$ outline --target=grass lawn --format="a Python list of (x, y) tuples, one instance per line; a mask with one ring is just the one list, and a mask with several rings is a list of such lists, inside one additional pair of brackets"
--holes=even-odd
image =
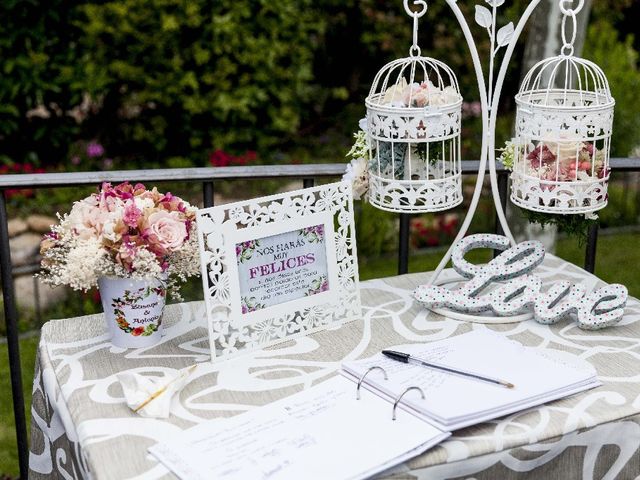
[[(635, 234), (601, 235), (598, 241), (596, 274), (605, 281), (611, 283), (618, 282), (627, 286), (631, 296), (640, 297), (640, 275), (637, 270), (640, 265), (640, 234)], [(15, 436), (6, 344), (0, 344), (0, 479), (3, 475), (18, 476), (17, 456), (15, 450)], [(25, 393), (26, 409), (29, 416), (34, 365), (38, 341), (37, 337), (23, 338), (20, 343), (21, 348), (23, 383)], [(361, 280), (395, 275), (397, 271), (396, 257), (360, 260)], [(413, 254), (410, 258), (409, 271), (414, 272), (433, 270), (437, 265), (444, 251)], [(584, 248), (579, 248), (573, 240), (563, 239), (558, 242), (557, 255), (582, 267), (584, 260)], [(476, 251), (470, 253), (467, 258), (471, 261), (478, 263), (489, 259), (490, 251)]]
[[(6, 343), (0, 343), (0, 479), (5, 475), (17, 478), (19, 474), (14, 417), (13, 414), (11, 388), (8, 361), (8, 349)], [(22, 372), (22, 379), (27, 417), (27, 424), (29, 428), (32, 387), (36, 353), (39, 339), (36, 335), (28, 338), (23, 338), (20, 342), (20, 348)]]

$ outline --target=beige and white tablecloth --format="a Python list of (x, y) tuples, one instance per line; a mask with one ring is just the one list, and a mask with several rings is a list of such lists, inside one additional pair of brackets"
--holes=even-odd
[[(203, 420), (231, 416), (284, 397), (334, 376), (343, 360), (370, 356), (387, 346), (415, 342), (431, 342), (475, 329), (490, 328), (531, 347), (568, 351), (594, 364), (604, 386), (575, 396), (455, 432), (446, 442), (383, 475), (396, 479), (501, 479), (520, 478), (553, 479), (634, 479), (640, 472), (640, 303), (631, 298), (621, 325), (599, 332), (583, 331), (567, 321), (551, 327), (528, 321), (518, 324), (487, 326), (460, 322), (425, 312), (411, 298), (412, 289), (425, 281), (429, 274), (412, 274), (361, 283), (364, 318), (347, 324), (336, 330), (320, 332), (220, 364), (210, 364), (203, 303), (197, 302), (167, 306), (165, 313), (166, 335), (158, 346), (128, 351), (110, 346), (101, 315), (50, 321), (43, 326), (33, 390), (30, 478), (156, 479), (173, 476), (145, 452), (149, 446)], [(167, 420), (147, 419), (133, 414), (126, 405), (115, 374), (129, 369), (150, 375), (187, 366), (204, 361), (180, 396), (180, 405)], [(567, 279), (594, 288), (600, 281), (580, 269), (549, 255), (538, 271), (545, 279)]]

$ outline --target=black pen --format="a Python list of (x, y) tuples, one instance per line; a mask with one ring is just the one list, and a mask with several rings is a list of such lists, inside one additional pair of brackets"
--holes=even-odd
[(434, 369), (448, 373), (459, 375), (503, 386), (507, 388), (515, 388), (512, 383), (502, 380), (488, 377), (472, 372), (456, 369), (443, 365), (426, 361), (412, 356), (406, 353), (389, 350), (383, 350), (382, 353), (386, 356), (394, 360), (399, 361), (404, 363), (408, 363)]

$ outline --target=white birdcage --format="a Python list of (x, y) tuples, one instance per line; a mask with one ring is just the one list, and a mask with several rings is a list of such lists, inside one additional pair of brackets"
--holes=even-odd
[[(576, 27), (574, 10), (567, 10), (563, 8), (562, 34), (564, 43), (560, 55), (540, 61), (528, 72), (515, 99), (517, 104), (515, 152), (512, 174), (511, 200), (517, 205), (529, 210), (551, 213), (567, 214), (590, 213), (605, 207), (607, 203), (607, 186), (610, 172), (609, 157), (613, 121), (614, 103), (606, 77), (601, 69), (591, 61), (572, 56)], [(565, 30), (567, 17), (573, 20), (573, 33), (571, 41), (567, 42)]]
[(417, 41), (417, 19), (426, 12), (426, 3), (421, 12), (411, 12), (405, 0), (405, 9), (414, 19), (414, 40), (409, 57), (398, 59), (387, 64), (376, 75), (366, 101), (367, 115), (367, 131), (369, 143), (369, 202), (380, 209), (397, 212), (433, 212), (452, 208), (462, 202), (460, 140), (462, 99), (456, 77), (451, 69), (439, 60), (421, 56)]

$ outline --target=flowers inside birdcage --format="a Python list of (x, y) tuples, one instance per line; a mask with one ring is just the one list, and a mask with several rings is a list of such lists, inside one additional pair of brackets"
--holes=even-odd
[(393, 107), (410, 108), (420, 108), (428, 106), (438, 106), (456, 103), (460, 97), (456, 89), (452, 86), (441, 86), (435, 85), (429, 80), (418, 82), (407, 83), (406, 79), (402, 77), (399, 83), (388, 88), (382, 98), (381, 105), (388, 105)]
[[(530, 143), (525, 146), (519, 145), (516, 137), (505, 142), (504, 148), (498, 149), (500, 153), (499, 159), (507, 170), (513, 170), (515, 158), (525, 158), (526, 172), (531, 177), (540, 178), (540, 189), (546, 191), (552, 191), (557, 188), (559, 184), (555, 182), (555, 174), (554, 169), (557, 165), (557, 177), (560, 182), (582, 182), (600, 179), (608, 175), (608, 169), (605, 165), (604, 153), (594, 149), (593, 144), (589, 142), (561, 142), (560, 147), (553, 143), (538, 142), (538, 144)], [(574, 215), (543, 212), (522, 208), (522, 212), (528, 221), (543, 226), (554, 225), (567, 235), (577, 237), (579, 244), (586, 242), (588, 227), (598, 220), (598, 215), (593, 212), (588, 212), (581, 215)]]
[(596, 150), (592, 142), (563, 140), (552, 142), (547, 141), (531, 142), (523, 147), (518, 145), (516, 138), (506, 142), (499, 159), (507, 169), (512, 170), (515, 157), (523, 158), (524, 171), (527, 176), (540, 178), (542, 190), (554, 190), (556, 182), (587, 182), (607, 177), (610, 169), (606, 165), (606, 153), (602, 150)]

